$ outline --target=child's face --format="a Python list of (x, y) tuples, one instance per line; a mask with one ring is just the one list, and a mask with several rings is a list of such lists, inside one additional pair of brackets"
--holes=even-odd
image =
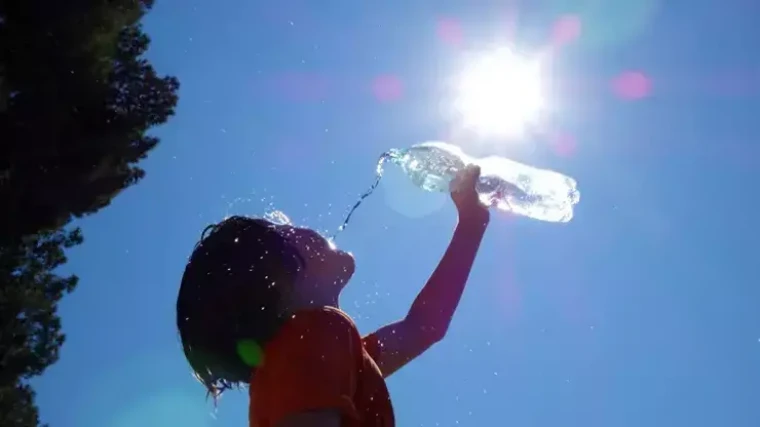
[(302, 271), (305, 277), (315, 284), (328, 286), (331, 291), (340, 291), (354, 273), (355, 265), (353, 256), (349, 253), (338, 249), (328, 240), (317, 232), (307, 228), (299, 228), (287, 225), (278, 226), (285, 237), (296, 249), (303, 262)]

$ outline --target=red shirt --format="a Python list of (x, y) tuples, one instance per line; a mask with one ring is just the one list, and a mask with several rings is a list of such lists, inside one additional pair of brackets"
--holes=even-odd
[(265, 346), (263, 364), (257, 369), (251, 381), (249, 418), (251, 427), (274, 427), (287, 415), (302, 412), (324, 410), (338, 410), (342, 417), (342, 427), (395, 427), (394, 415), (385, 381), (373, 358), (379, 348), (376, 340), (371, 336), (362, 339), (353, 321), (343, 312), (334, 308), (322, 308), (297, 313), (280, 330), (272, 341)]

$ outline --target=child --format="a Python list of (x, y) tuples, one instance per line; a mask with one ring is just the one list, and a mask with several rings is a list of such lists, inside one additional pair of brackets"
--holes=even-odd
[(350, 254), (332, 247), (327, 240), (312, 230), (274, 224), (261, 219), (234, 216), (205, 230), (185, 269), (177, 302), (177, 323), (185, 355), (197, 377), (214, 397), (237, 385), (250, 385), (250, 405), (249, 418), (251, 427), (394, 427), (393, 411), (384, 379), (421, 354), (444, 337), (460, 298), (489, 220), (489, 211), (479, 202), (475, 187), (480, 172), (477, 167), (468, 167), (456, 177), (452, 198), (458, 210), (459, 220), (446, 253), (402, 320), (388, 325), (362, 338), (352, 320), (337, 307), (339, 294), (354, 272), (354, 260)]

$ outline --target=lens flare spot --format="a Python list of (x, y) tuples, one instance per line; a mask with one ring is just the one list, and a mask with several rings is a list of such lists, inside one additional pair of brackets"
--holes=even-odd
[(420, 191), (402, 171), (397, 167), (386, 167), (383, 177), (383, 181), (380, 187), (384, 194), (385, 201), (390, 209), (408, 218), (422, 218), (440, 211), (446, 204), (448, 197), (443, 193)]
[(239, 340), (236, 347), (238, 355), (245, 364), (252, 367), (257, 367), (262, 365), (264, 358), (264, 354), (262, 348), (254, 340)]
[(463, 34), (461, 26), (457, 19), (449, 18), (443, 18), (438, 20), (436, 31), (438, 38), (444, 43), (450, 46), (460, 46), (463, 41)]
[(375, 98), (382, 102), (390, 102), (399, 100), (403, 95), (403, 90), (404, 90), (402, 81), (398, 77), (391, 75), (384, 75), (375, 78), (372, 84), (372, 90)]
[(569, 44), (577, 40), (581, 33), (581, 21), (579, 17), (574, 15), (564, 15), (555, 22), (552, 31), (552, 43), (556, 46), (561, 46)]
[(649, 78), (641, 72), (635, 71), (627, 71), (614, 78), (612, 82), (612, 89), (615, 94), (621, 98), (629, 100), (637, 100), (642, 99), (650, 95), (652, 88), (652, 84)]
[(550, 137), (550, 143), (553, 150), (558, 156), (565, 157), (569, 157), (576, 153), (577, 148), (577, 144), (576, 140), (572, 135), (566, 134), (558, 134)]

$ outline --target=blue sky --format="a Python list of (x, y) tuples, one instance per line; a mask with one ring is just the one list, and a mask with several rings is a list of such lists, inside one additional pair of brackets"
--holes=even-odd
[[(203, 226), (230, 213), (259, 215), (274, 207), (287, 212), (295, 222), (324, 230), (337, 228), (345, 211), (370, 184), (377, 156), (387, 149), (457, 134), (441, 112), (446, 82), (460, 64), (462, 52), (479, 49), (510, 34), (525, 49), (545, 49), (563, 15), (581, 23), (579, 36), (554, 50), (551, 98), (556, 111), (544, 134), (517, 142), (469, 138), (451, 141), (476, 154), (497, 154), (575, 176), (582, 194), (573, 222), (558, 225), (495, 214), (448, 338), (388, 381), (400, 426), (638, 426), (749, 427), (760, 425), (760, 323), (758, 275), (755, 184), (760, 178), (760, 68), (760, 53), (751, 41), (760, 39), (754, 20), (760, 10), (748, 0), (615, 1), (548, 0), (524, 3), (455, 1), (307, 2), (160, 0), (144, 23), (154, 42), (149, 56), (159, 71), (179, 76), (182, 86), (178, 115), (156, 132), (163, 142), (143, 165), (148, 177), (99, 214), (81, 221), (87, 242), (72, 252), (66, 269), (81, 276), (80, 287), (60, 305), (67, 338), (60, 361), (35, 383), (43, 419), (55, 427), (243, 426), (247, 418), (247, 394), (230, 392), (215, 411), (189, 373), (174, 328), (174, 303), (184, 263)], [(455, 222), (455, 212), (445, 196), (418, 191), (392, 169), (379, 189), (360, 209), (337, 243), (357, 256), (357, 273), (341, 301), (365, 333), (401, 316), (442, 255)], [(647, 83), (643, 98), (622, 97), (615, 82), (632, 75)]]

